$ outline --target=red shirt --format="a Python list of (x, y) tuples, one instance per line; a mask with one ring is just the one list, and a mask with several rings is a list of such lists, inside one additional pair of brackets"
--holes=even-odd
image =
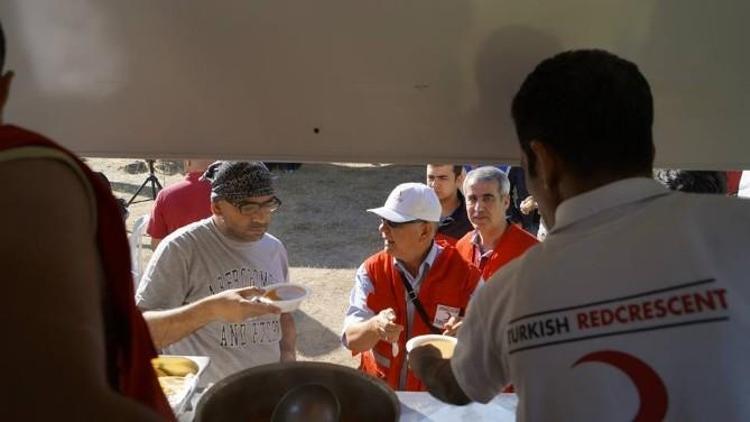
[(477, 247), (473, 241), (476, 231), (469, 232), (461, 239), (456, 243), (456, 248), (465, 260), (478, 266), (482, 273), (484, 280), (488, 281), (492, 275), (504, 265), (522, 254), (529, 248), (539, 243), (537, 239), (527, 232), (513, 224), (509, 223), (506, 229), (499, 239), (495, 243), (492, 253), (489, 257), (476, 262)]
[(184, 180), (169, 186), (158, 193), (149, 221), (147, 232), (151, 238), (162, 239), (179, 228), (191, 223), (211, 216), (210, 201), (211, 186), (208, 180), (200, 180), (201, 172), (192, 172), (187, 174)]
[(737, 194), (742, 174), (742, 170), (733, 170), (731, 171), (726, 171), (727, 187), (727, 195), (735, 195)]

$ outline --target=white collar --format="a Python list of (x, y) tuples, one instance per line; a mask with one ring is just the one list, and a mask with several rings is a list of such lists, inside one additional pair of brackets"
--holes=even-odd
[[(423, 261), (419, 267), (419, 272), (420, 276), (423, 272), (423, 269), (431, 267), (439, 253), (443, 248), (433, 241), (432, 245), (428, 253)], [(405, 271), (405, 268), (401, 262), (395, 258), (393, 258), (394, 265), (395, 264), (405, 272), (408, 273), (408, 271)]]
[(558, 232), (579, 221), (588, 219), (594, 215), (606, 210), (653, 197), (671, 193), (668, 189), (653, 179), (644, 177), (636, 177), (619, 180), (575, 196), (564, 201), (557, 208), (555, 214), (555, 225), (549, 234)]

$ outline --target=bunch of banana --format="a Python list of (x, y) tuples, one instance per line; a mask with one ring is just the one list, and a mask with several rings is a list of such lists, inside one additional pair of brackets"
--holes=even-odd
[(162, 356), (152, 359), (152, 365), (157, 374), (158, 377), (173, 376), (180, 377), (184, 377), (191, 374), (197, 374), (199, 369), (197, 363), (190, 359), (178, 356)]

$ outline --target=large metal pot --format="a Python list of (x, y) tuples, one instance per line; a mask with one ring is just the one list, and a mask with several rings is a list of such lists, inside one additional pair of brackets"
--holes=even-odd
[(298, 386), (311, 383), (321, 384), (331, 390), (341, 403), (341, 421), (376, 422), (397, 421), (400, 410), (398, 398), (389, 386), (379, 380), (354, 369), (334, 364), (318, 362), (295, 362), (270, 364), (251, 368), (227, 377), (208, 390), (201, 398), (197, 406), (195, 417), (195, 422), (269, 421), (276, 405), (288, 391)]

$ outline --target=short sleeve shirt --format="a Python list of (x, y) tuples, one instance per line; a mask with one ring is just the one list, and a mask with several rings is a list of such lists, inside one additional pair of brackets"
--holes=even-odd
[[(254, 285), (262, 287), (277, 283), (288, 282), (288, 262), (286, 250), (280, 241), (268, 233), (256, 242), (239, 242), (224, 236), (217, 228), (211, 217), (182, 228), (171, 234), (160, 243), (146, 269), (136, 295), (136, 303), (142, 311), (171, 309), (195, 302), (206, 297), (226, 290)], [(185, 338), (167, 347), (165, 352), (171, 354), (208, 356), (213, 360), (200, 380), (204, 384), (214, 382), (237, 371), (259, 365), (278, 362), (280, 358), (279, 342), (282, 335), (279, 316), (269, 316), (249, 319), (241, 323), (211, 322)]]
[(507, 382), (513, 383), (519, 396), (518, 420), (632, 420), (636, 414), (660, 420), (747, 420), (750, 416), (750, 365), (746, 365), (750, 341), (750, 285), (747, 281), (747, 260), (750, 254), (750, 202), (716, 195), (671, 193), (649, 178), (625, 179), (564, 201), (556, 210), (556, 223), (546, 241), (500, 270), (472, 300), (451, 365), (459, 385), (473, 401), (489, 402)]
[(211, 216), (210, 201), (210, 182), (200, 179), (201, 173), (197, 172), (192, 172), (187, 174), (184, 180), (169, 186), (160, 191), (157, 197), (149, 219), (147, 230), (148, 235), (157, 239), (162, 239), (179, 228)]

